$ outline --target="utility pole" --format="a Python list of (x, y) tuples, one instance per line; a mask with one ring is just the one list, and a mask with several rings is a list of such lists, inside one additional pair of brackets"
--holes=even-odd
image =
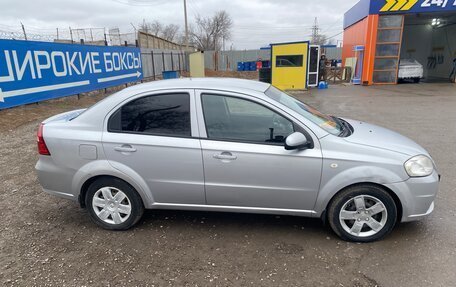
[(144, 32), (149, 34), (149, 27), (146, 23), (145, 18), (143, 18), (143, 25), (142, 30), (143, 28)]
[(59, 40), (59, 28), (56, 28), (56, 29), (57, 34), (56, 32), (57, 40)]
[(184, 0), (184, 8), (185, 26), (185, 43), (186, 51), (188, 51), (189, 47), (189, 38), (188, 27), (187, 10), (187, 4), (186, 0)]
[(318, 20), (317, 17), (315, 17), (314, 24), (311, 29), (312, 30), (312, 34), (311, 43), (314, 44), (318, 44), (319, 32)]
[(25, 40), (27, 40), (27, 35), (25, 29), (25, 28), (22, 22), (21, 23), (21, 24), (24, 36)]
[(73, 36), (71, 27), (69, 27), (70, 36), (71, 40), (71, 43), (73, 43)]

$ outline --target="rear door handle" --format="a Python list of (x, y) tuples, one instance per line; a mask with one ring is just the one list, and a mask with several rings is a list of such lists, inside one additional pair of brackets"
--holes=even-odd
[(229, 152), (223, 152), (220, 154), (215, 154), (213, 157), (213, 158), (221, 160), (236, 160), (237, 158), (238, 157)]
[(137, 149), (132, 147), (133, 146), (129, 145), (126, 144), (118, 147), (116, 147), (114, 149), (115, 151), (125, 153), (132, 153), (137, 151)]

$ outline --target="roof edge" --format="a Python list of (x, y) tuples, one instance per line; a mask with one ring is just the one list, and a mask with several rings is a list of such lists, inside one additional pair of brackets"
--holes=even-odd
[(360, 1), (344, 14), (344, 22), (343, 26), (344, 30), (353, 25), (357, 23), (366, 17), (370, 14), (370, 10), (371, 2), (370, 0), (360, 0)]

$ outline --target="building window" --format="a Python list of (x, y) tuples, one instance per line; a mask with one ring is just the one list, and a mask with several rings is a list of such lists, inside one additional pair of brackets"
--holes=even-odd
[(397, 83), (398, 68), (400, 55), (400, 50), (402, 39), (402, 35), (404, 18), (403, 15), (389, 15), (385, 16), (380, 16), (379, 19), (377, 31), (377, 43), (376, 47), (373, 77), (373, 82), (377, 84), (393, 84)]
[(276, 56), (276, 67), (302, 67), (303, 65), (303, 55), (283, 55), (279, 56)]

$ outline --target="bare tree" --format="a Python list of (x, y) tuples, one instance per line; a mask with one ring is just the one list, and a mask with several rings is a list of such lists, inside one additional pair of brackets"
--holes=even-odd
[(146, 22), (144, 19), (143, 21), (140, 25), (139, 23), (139, 30), (146, 33), (149, 33), (156, 36), (160, 36), (164, 29), (162, 24), (159, 21), (155, 20), (152, 22)]
[(198, 49), (203, 50), (220, 50), (224, 40), (229, 40), (231, 37), (231, 31), (233, 24), (233, 22), (229, 14), (225, 11), (220, 11), (211, 17), (205, 17), (197, 16), (196, 19), (195, 25), (190, 27), (190, 35), (191, 41)]
[(163, 26), (159, 21), (155, 20), (153, 22), (149, 24), (150, 26), (150, 33), (156, 36), (159, 36), (163, 31)]
[(164, 39), (169, 41), (174, 42), (178, 39), (179, 26), (174, 24), (170, 24), (166, 26), (165, 26), (161, 32), (160, 36)]
[(314, 35), (311, 40), (311, 44), (318, 45), (324, 45), (328, 44), (328, 40), (326, 35), (322, 34), (316, 34), (318, 35)]
[[(223, 42), (231, 39), (231, 31), (233, 24), (233, 22), (229, 14), (225, 11), (220, 11), (209, 17), (196, 16), (195, 24), (190, 26), (189, 34), (191, 43), (200, 50), (219, 50), (222, 48)], [(179, 33), (180, 27), (175, 24), (164, 25), (155, 19), (153, 22), (147, 22), (144, 20), (139, 26), (139, 30), (162, 38), (169, 41), (174, 42), (183, 43), (183, 35)]]

